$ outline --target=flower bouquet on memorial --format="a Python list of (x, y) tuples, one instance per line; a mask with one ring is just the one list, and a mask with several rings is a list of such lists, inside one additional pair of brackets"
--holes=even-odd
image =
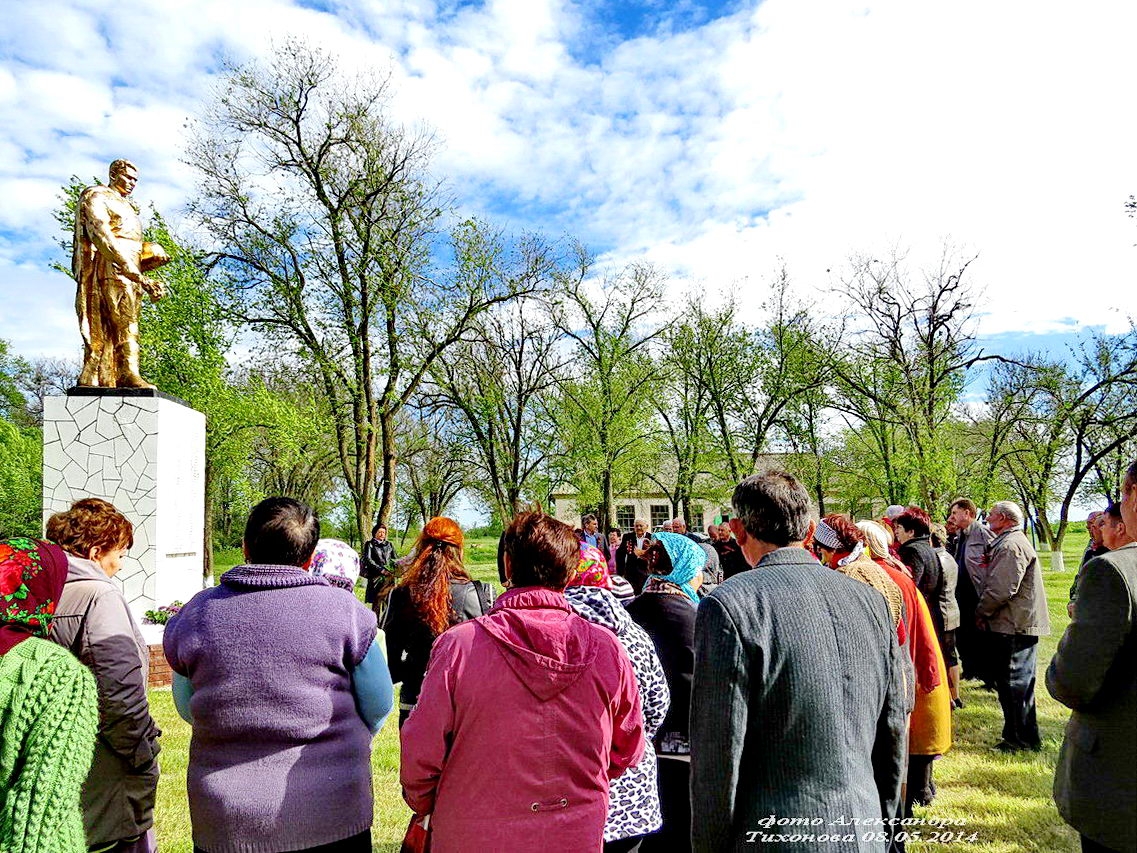
[(181, 601), (176, 601), (168, 605), (164, 605), (155, 610), (149, 610), (145, 612), (144, 621), (149, 624), (165, 625), (170, 618), (178, 614), (183, 605)]

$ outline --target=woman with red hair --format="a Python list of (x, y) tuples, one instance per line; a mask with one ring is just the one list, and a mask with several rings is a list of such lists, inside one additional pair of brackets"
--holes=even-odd
[(417, 543), (413, 561), (396, 588), (392, 591), (382, 627), (385, 633), (388, 664), (392, 682), (401, 683), (399, 725), (403, 725), (416, 703), (435, 639), (450, 627), (488, 612), (493, 602), (492, 588), (482, 582), (472, 580), (464, 567), (463, 553), (464, 539), (460, 525), (448, 517), (434, 517), (424, 526)]

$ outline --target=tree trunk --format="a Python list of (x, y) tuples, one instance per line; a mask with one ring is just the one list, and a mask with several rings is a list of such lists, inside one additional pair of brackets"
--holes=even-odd
[(211, 581), (214, 569), (213, 550), (213, 527), (214, 481), (213, 466), (209, 461), (207, 456), (205, 467), (205, 480), (204, 503), (203, 509), (204, 515), (203, 550), (203, 582), (207, 585), (212, 585)]
[[(387, 524), (394, 508), (398, 457), (396, 449), (395, 436), (395, 426), (393, 422), (393, 416), (381, 415), (382, 461), (383, 459), (381, 493), (377, 519), (379, 523)], [(369, 530), (364, 531), (361, 526), (361, 533), (364, 543), (369, 537)]]
[(605, 470), (602, 475), (602, 494), (600, 510), (600, 515), (604, 521), (604, 531), (614, 526), (614, 497), (612, 489), (612, 480), (610, 470)]

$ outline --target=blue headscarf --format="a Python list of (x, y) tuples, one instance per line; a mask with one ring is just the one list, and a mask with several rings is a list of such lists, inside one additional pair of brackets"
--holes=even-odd
[(698, 604), (699, 599), (691, 583), (697, 574), (703, 571), (707, 561), (707, 554), (698, 544), (683, 535), (665, 532), (653, 535), (663, 546), (672, 564), (672, 570), (669, 574), (657, 577), (661, 580), (670, 582), (680, 587), (693, 603)]

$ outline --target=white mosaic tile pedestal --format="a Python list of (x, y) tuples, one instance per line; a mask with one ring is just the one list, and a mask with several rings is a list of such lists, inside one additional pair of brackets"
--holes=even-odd
[(44, 399), (44, 521), (82, 497), (98, 497), (110, 501), (134, 524), (134, 545), (115, 580), (120, 582), (126, 598), (139, 621), (145, 611), (178, 600), (185, 602), (203, 586), (205, 416), (181, 402), (152, 391), (91, 390), (85, 393)]

